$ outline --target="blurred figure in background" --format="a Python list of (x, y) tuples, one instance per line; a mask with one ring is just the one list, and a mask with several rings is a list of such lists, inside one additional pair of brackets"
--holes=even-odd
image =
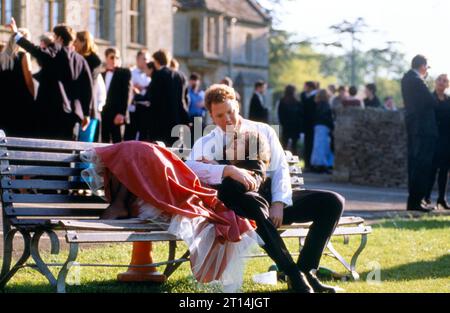
[[(16, 137), (32, 137), (34, 129), (32, 126), (36, 115), (34, 99), (34, 93), (35, 91), (31, 71), (31, 60), (29, 54), (20, 49), (13, 35), (8, 42), (3, 52), (0, 52), (0, 92), (2, 99), (0, 103), (0, 129), (4, 130), (7, 136)], [(26, 29), (18, 30), (23, 36), (28, 37), (29, 33)]]
[(137, 97), (145, 96), (147, 89), (151, 82), (151, 78), (146, 73), (147, 68), (147, 64), (151, 61), (151, 56), (147, 49), (143, 49), (138, 52), (136, 58), (136, 65), (131, 71), (132, 76), (133, 94), (133, 103), (129, 106), (130, 122), (126, 125), (125, 136), (125, 141), (136, 140), (138, 136), (139, 123), (142, 122), (142, 115), (146, 108), (142, 106), (142, 104), (136, 102)]
[(450, 207), (446, 199), (447, 193), (447, 188), (449, 176), (450, 164), (450, 97), (445, 93), (449, 86), (448, 74), (442, 74), (437, 78), (435, 91), (433, 94), (436, 100), (437, 104), (435, 107), (435, 114), (438, 126), (439, 136), (435, 150), (431, 178), (428, 191), (425, 200), (427, 204), (431, 204), (431, 195), (437, 176), (438, 186), (438, 190), (437, 209), (441, 209), (450, 210)]
[(384, 106), (385, 110), (390, 111), (398, 111), (398, 109), (396, 105), (395, 104), (393, 97), (389, 96), (385, 98), (384, 102)]
[(101, 112), (106, 102), (106, 88), (104, 80), (101, 74), (102, 62), (97, 53), (98, 48), (95, 43), (94, 37), (87, 31), (81, 31), (76, 34), (76, 38), (74, 44), (75, 50), (86, 59), (90, 69), (94, 84), (93, 89), (93, 93), (94, 99), (90, 114), (91, 119), (90, 124), (86, 133), (81, 132), (79, 140), (91, 142), (92, 141), (98, 142), (100, 135), (100, 128)]
[(267, 89), (267, 84), (263, 81), (259, 81), (255, 83), (254, 93), (251, 99), (250, 104), (249, 119), (253, 121), (265, 123), (269, 123), (269, 110), (266, 106), (264, 97)]
[(364, 108), (364, 102), (360, 99), (357, 96), (358, 92), (358, 88), (355, 86), (351, 86), (349, 89), (349, 97), (342, 102), (344, 108), (353, 107), (357, 107)]
[(311, 158), (311, 166), (314, 171), (320, 173), (330, 173), (329, 170), (334, 166), (334, 158), (331, 147), (331, 139), (334, 128), (334, 121), (333, 121), (328, 92), (324, 89), (319, 91), (315, 98), (317, 108), (315, 112), (314, 125), (314, 141), (313, 150)]
[(303, 122), (303, 111), (302, 106), (300, 102), (296, 97), (296, 87), (292, 85), (288, 85), (285, 89), (284, 95), (279, 104), (278, 111), (279, 119), (282, 129), (282, 136), (281, 141), (285, 150), (290, 150), (294, 154), (298, 154), (297, 149), (297, 144), (300, 134), (302, 130)]
[(331, 107), (334, 111), (335, 109), (343, 107), (343, 102), (347, 99), (348, 95), (347, 89), (345, 86), (341, 86), (338, 88), (338, 92), (337, 96), (333, 97), (331, 100)]
[(303, 130), (305, 135), (305, 139), (304, 152), (303, 156), (305, 163), (305, 168), (309, 170), (311, 167), (311, 156), (313, 148), (314, 140), (314, 124), (316, 112), (317, 104), (316, 106), (315, 98), (318, 92), (317, 86), (315, 82), (310, 81), (305, 83), (304, 90), (301, 95), (301, 102), (303, 107), (304, 113), (304, 126)]
[(126, 124), (127, 121), (128, 107), (132, 93), (131, 71), (127, 68), (121, 68), (121, 61), (120, 52), (114, 48), (109, 48), (105, 51), (106, 63), (106, 72), (102, 74), (106, 84), (107, 98), (106, 103), (102, 111), (102, 142), (105, 143), (118, 143), (122, 141), (121, 127)]
[(377, 87), (375, 84), (371, 83), (372, 84), (367, 84), (366, 87), (365, 91), (366, 97), (364, 100), (364, 104), (367, 109), (369, 107), (374, 108), (382, 108), (381, 102), (380, 101), (376, 94), (377, 92)]

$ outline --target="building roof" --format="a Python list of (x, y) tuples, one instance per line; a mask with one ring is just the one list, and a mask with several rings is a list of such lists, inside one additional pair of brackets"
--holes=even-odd
[(173, 0), (175, 6), (185, 10), (199, 9), (217, 12), (224, 13), (228, 16), (237, 18), (238, 20), (265, 24), (270, 23), (270, 17), (263, 8), (254, 0)]

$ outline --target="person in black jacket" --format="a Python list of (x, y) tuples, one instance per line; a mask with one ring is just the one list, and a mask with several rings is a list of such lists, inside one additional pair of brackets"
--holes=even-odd
[(105, 80), (107, 95), (106, 103), (102, 112), (102, 142), (108, 143), (112, 140), (113, 143), (118, 143), (122, 141), (121, 126), (125, 125), (127, 120), (128, 106), (131, 101), (132, 93), (131, 73), (129, 69), (120, 67), (120, 54), (118, 50), (114, 48), (110, 48), (105, 51), (106, 61), (106, 72), (102, 74)]
[(370, 83), (372, 84), (367, 84), (366, 87), (365, 94), (366, 92), (366, 97), (364, 100), (364, 104), (365, 108), (370, 108), (368, 107), (375, 108), (382, 108), (382, 107), (381, 103), (377, 95), (377, 88), (376, 84)]
[(437, 104), (435, 108), (435, 113), (437, 121), (439, 133), (438, 144), (437, 144), (433, 161), (433, 165), (432, 174), (427, 195), (425, 199), (427, 204), (431, 204), (431, 195), (436, 179), (436, 175), (438, 178), (438, 192), (437, 209), (441, 209), (450, 210), (450, 207), (446, 199), (448, 180), (449, 180), (450, 160), (450, 97), (445, 93), (449, 86), (449, 80), (447, 74), (441, 74), (436, 81), (436, 88), (433, 96), (435, 97)]
[(438, 131), (434, 109), (436, 102), (424, 81), (428, 69), (427, 60), (424, 56), (418, 55), (412, 60), (412, 69), (405, 74), (401, 83), (401, 87), (406, 111), (405, 116), (408, 141), (408, 156), (409, 196), (407, 205), (407, 209), (417, 211), (428, 212), (430, 211), (422, 202), (426, 195), (431, 175), (433, 156), (438, 136)]
[(250, 105), (249, 119), (253, 121), (265, 123), (269, 123), (269, 111), (264, 102), (264, 95), (267, 88), (267, 84), (263, 81), (259, 81), (255, 83), (255, 90), (251, 100)]
[(279, 118), (280, 123), (282, 127), (282, 143), (284, 148), (288, 149), (290, 139), (292, 141), (291, 150), (296, 155), (297, 144), (303, 125), (303, 108), (301, 103), (295, 97), (296, 93), (296, 89), (294, 85), (289, 85), (285, 88), (285, 92), (283, 97), (280, 101), (278, 110)]
[(314, 81), (310, 81), (305, 83), (304, 90), (300, 96), (301, 102), (304, 109), (304, 129), (303, 129), (305, 136), (304, 153), (303, 157), (305, 162), (305, 168), (309, 170), (311, 167), (311, 157), (313, 148), (314, 140), (314, 131), (315, 123), (314, 125), (315, 118), (316, 106), (315, 97), (318, 91), (317, 85)]
[(89, 111), (92, 105), (93, 97), (93, 82), (91, 73), (88, 65), (85, 59), (80, 55), (74, 51), (73, 46), (75, 35), (72, 29), (68, 26), (62, 24), (55, 27), (53, 31), (55, 35), (55, 44), (43, 49), (33, 44), (17, 32), (17, 28), (14, 18), (8, 26), (14, 34), (17, 44), (30, 53), (41, 64), (49, 88), (42, 92), (38, 95), (37, 104), (42, 116), (38, 117), (38, 125), (41, 130), (37, 132), (44, 137), (69, 140), (73, 140), (73, 130), (76, 123), (80, 122), (85, 129), (89, 124)]
[(149, 87), (149, 94), (152, 130), (150, 141), (161, 141), (170, 146), (178, 139), (172, 137), (172, 131), (175, 126), (180, 125), (187, 125), (189, 122), (189, 118), (186, 104), (184, 98), (187, 86), (185, 78), (180, 73), (169, 68), (170, 57), (167, 51), (159, 50), (153, 54), (154, 63), (157, 70), (153, 75), (151, 83)]

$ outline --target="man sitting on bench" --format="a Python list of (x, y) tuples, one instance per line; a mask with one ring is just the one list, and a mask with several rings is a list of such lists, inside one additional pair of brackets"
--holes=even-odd
[[(265, 242), (264, 248), (268, 254), (288, 276), (293, 289), (298, 292), (337, 292), (336, 288), (322, 284), (316, 277), (315, 272), (318, 268), (322, 254), (339, 221), (342, 214), (345, 202), (343, 197), (333, 192), (308, 190), (292, 191), (289, 168), (283, 149), (275, 131), (268, 125), (247, 120), (239, 116), (239, 107), (234, 89), (223, 85), (214, 85), (207, 92), (205, 98), (205, 104), (216, 126), (215, 130), (195, 143), (191, 154), (186, 163), (197, 175), (203, 183), (210, 185), (220, 185), (225, 178), (231, 178), (243, 184), (250, 192), (258, 187), (252, 172), (232, 165), (217, 165), (213, 161), (222, 161), (224, 148), (235, 138), (237, 133), (254, 132), (266, 137), (270, 147), (271, 160), (267, 174), (271, 179), (271, 193), (266, 200), (271, 203), (269, 215), (243, 207), (235, 212), (239, 215), (256, 221), (258, 233)], [(283, 224), (301, 223), (313, 222), (297, 264), (295, 264), (277, 230)]]

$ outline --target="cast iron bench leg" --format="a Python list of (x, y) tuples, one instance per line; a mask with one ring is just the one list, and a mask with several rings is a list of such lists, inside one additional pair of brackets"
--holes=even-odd
[(367, 238), (368, 238), (367, 234), (362, 234), (361, 237), (361, 241), (360, 245), (357, 250), (353, 256), (351, 260), (351, 272), (353, 279), (357, 280), (359, 279), (359, 275), (356, 271), (356, 264), (359, 257), (362, 252), (366, 246), (367, 244)]
[[(30, 257), (30, 250), (31, 238), (30, 233), (15, 229), (10, 231), (5, 235), (5, 239), (4, 241), (5, 245), (5, 249), (4, 262), (2, 267), (2, 271), (0, 279), (0, 289), (3, 290), (8, 282), (9, 282), (19, 269), (21, 269)], [(24, 242), (24, 249), (22, 255), (12, 269), (10, 269), (11, 265), (13, 248), (13, 242), (16, 232), (20, 232), (23, 238)]]
[(49, 269), (49, 268), (43, 260), (39, 252), (39, 242), (43, 234), (47, 234), (49, 236), (51, 245), (51, 254), (55, 255), (59, 254), (60, 249), (60, 245), (59, 240), (55, 232), (49, 230), (43, 231), (45, 230), (40, 230), (35, 233), (32, 239), (31, 250), (31, 255), (36, 264), (37, 269), (41, 274), (47, 278), (52, 287), (56, 287), (57, 283), (56, 279)]
[(71, 243), (70, 246), (69, 256), (61, 269), (58, 275), (57, 282), (57, 292), (60, 293), (66, 293), (66, 279), (70, 269), (73, 265), (78, 255), (78, 250), (79, 246), (78, 243)]

